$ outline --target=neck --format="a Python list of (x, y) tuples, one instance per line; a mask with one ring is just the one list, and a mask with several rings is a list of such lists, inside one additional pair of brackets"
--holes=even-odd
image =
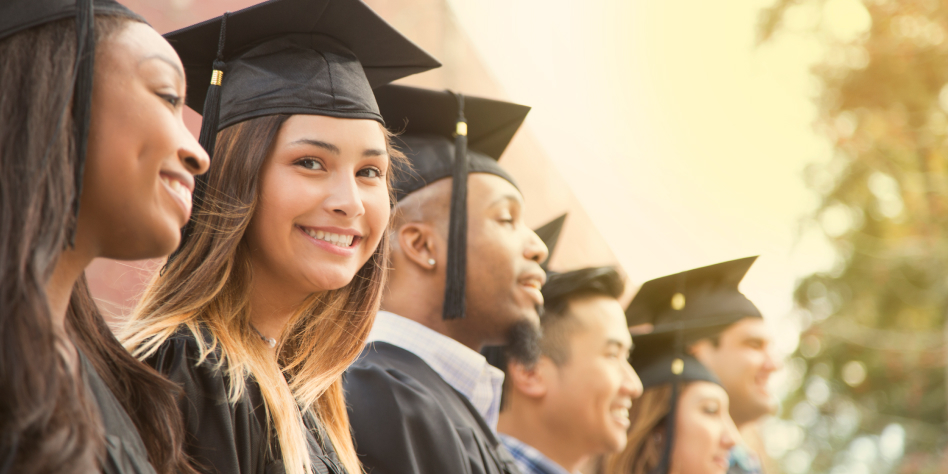
[(382, 309), (414, 321), (455, 340), (475, 351), (480, 351), (486, 340), (472, 323), (477, 316), (469, 315), (464, 319), (444, 320), (442, 316), (443, 292), (443, 285), (427, 284), (423, 282), (410, 285), (400, 283), (396, 278), (392, 278), (386, 288), (381, 307)]
[(65, 249), (61, 254), (46, 285), (46, 291), (54, 329), (65, 335), (65, 317), (73, 289), (84, 270), (92, 261), (95, 257), (94, 253), (88, 250), (87, 246), (83, 245), (77, 235), (76, 247)]
[(500, 414), (497, 431), (513, 437), (535, 448), (552, 461), (570, 472), (578, 472), (591, 455), (584, 451), (584, 443), (569, 436), (564, 436), (562, 430), (544, 423), (545, 415), (539, 412), (539, 407), (524, 400), (517, 400), (512, 390), (508, 395), (511, 395), (508, 407)]
[(290, 320), (310, 295), (292, 291), (263, 272), (255, 272), (250, 291), (250, 320), (253, 327), (264, 337), (279, 340)]

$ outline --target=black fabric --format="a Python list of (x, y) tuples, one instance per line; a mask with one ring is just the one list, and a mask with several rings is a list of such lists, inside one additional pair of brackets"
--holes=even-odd
[[(197, 341), (189, 330), (183, 328), (163, 343), (156, 354), (145, 361), (183, 388), (184, 396), (179, 403), (184, 418), (187, 435), (185, 449), (200, 471), (209, 474), (279, 474), (284, 472), (279, 445), (267, 419), (263, 400), (258, 384), (250, 378), (243, 381), (245, 388), (241, 397), (235, 404), (228, 401), (229, 381), (221, 368), (216, 368), (220, 360), (220, 348), (211, 353), (199, 364), (199, 349)], [(311, 414), (303, 417), (310, 456), (315, 472), (322, 474), (346, 474), (320, 424)]]
[[(0, 40), (22, 31), (54, 21), (75, 17), (77, 10), (77, 0), (3, 0), (0, 4)], [(119, 3), (113, 0), (93, 0), (94, 13), (98, 15), (109, 14), (132, 18), (145, 23), (144, 19)]]
[(553, 254), (561, 234), (567, 214), (565, 213), (538, 228), (534, 231), (537, 235), (544, 243), (548, 250), (548, 258), (541, 265), (544, 270), (548, 272), (548, 265), (553, 256)]
[[(763, 318), (758, 308), (738, 290), (738, 286), (757, 257), (753, 256), (703, 267), (654, 279), (643, 284), (626, 310), (627, 321), (630, 326), (648, 323), (653, 325), (653, 334), (673, 332), (680, 329), (687, 335), (691, 333), (707, 333), (709, 329), (722, 328), (746, 317)], [(675, 310), (671, 302), (679, 292), (684, 298), (684, 307)]]
[(156, 472), (148, 460), (147, 450), (134, 423), (111, 391), (106, 385), (85, 355), (80, 351), (80, 356), (83, 379), (88, 391), (96, 402), (100, 412), (105, 433), (106, 449), (105, 457), (102, 461), (103, 474), (152, 474)]
[(455, 390), (422, 360), (410, 352), (387, 343), (369, 343), (359, 358), (343, 376), (356, 450), (368, 474), (486, 474), (518, 474), (512, 458), (477, 411), (463, 395)]
[[(385, 122), (390, 129), (401, 134), (397, 139), (412, 165), (410, 170), (403, 169), (398, 175), (394, 186), (397, 200), (431, 183), (453, 175), (455, 156), (454, 134), (458, 115), (458, 102), (454, 94), (447, 91), (440, 91), (397, 85), (387, 85), (376, 89), (376, 99)], [(464, 116), (467, 124), (468, 172), (495, 174), (517, 186), (512, 177), (496, 163), (523, 122), (530, 108), (522, 105), (477, 97), (464, 96)]]
[[(720, 380), (708, 369), (692, 356), (688, 355), (675, 356), (671, 350), (657, 357), (649, 358), (641, 357), (642, 351), (636, 346), (635, 354), (631, 361), (633, 368), (639, 376), (645, 389), (665, 384), (669, 384), (679, 380), (683, 382), (705, 381), (721, 385)], [(679, 376), (673, 373), (672, 367), (676, 359), (681, 359), (683, 369)]]
[[(226, 35), (222, 57), (226, 65), (223, 77), (219, 129), (253, 117), (278, 114), (312, 114), (348, 118), (367, 118), (382, 121), (371, 89), (402, 77), (438, 67), (440, 63), (399, 33), (360, 0), (271, 0), (228, 14)], [(218, 47), (222, 16), (165, 35), (181, 58), (187, 73), (188, 91), (187, 104), (201, 114)]]

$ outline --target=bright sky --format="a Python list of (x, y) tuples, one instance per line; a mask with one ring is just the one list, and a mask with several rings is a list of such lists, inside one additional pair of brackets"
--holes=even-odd
[[(730, 0), (722, 3), (703, 0), (448, 0), (461, 24), (510, 99), (533, 106), (528, 123), (636, 284), (665, 274), (754, 254), (761, 254), (741, 288), (781, 330), (780, 347), (787, 352), (796, 346), (795, 318), (786, 318), (792, 311), (792, 294), (797, 278), (833, 266), (834, 255), (814, 228), (803, 233), (800, 219), (818, 204), (818, 196), (804, 184), (803, 171), (809, 163), (825, 163), (832, 154), (827, 142), (814, 133), (812, 124), (817, 112), (810, 98), (817, 90), (808, 68), (823, 54), (818, 44), (802, 35), (787, 35), (762, 47), (755, 47), (755, 29), (759, 11), (769, 0)], [(851, 35), (867, 26), (854, 21), (853, 0), (830, 0), (826, 8), (838, 10), (843, 20), (835, 30)], [(815, 21), (818, 11), (799, 9), (790, 16), (791, 28), (805, 28)]]

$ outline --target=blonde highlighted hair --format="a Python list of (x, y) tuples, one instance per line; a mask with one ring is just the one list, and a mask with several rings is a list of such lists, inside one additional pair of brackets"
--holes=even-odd
[[(153, 355), (166, 340), (184, 325), (194, 334), (201, 351), (201, 362), (211, 351), (221, 350), (221, 367), (230, 381), (244, 381), (250, 375), (258, 384), (279, 443), (287, 474), (310, 473), (310, 461), (300, 413), (312, 413), (324, 428), (342, 464), (351, 473), (362, 472), (351, 437), (341, 378), (342, 374), (362, 350), (380, 303), (388, 251), (388, 237), (385, 231), (378, 248), (345, 288), (309, 296), (293, 316), (279, 338), (275, 360), (250, 325), (249, 291), (254, 279), (244, 235), (259, 201), (259, 176), (278, 132), (290, 115), (276, 115), (252, 119), (226, 128), (219, 133), (202, 207), (193, 217), (194, 231), (178, 256), (149, 285), (122, 337), (126, 347), (141, 360)], [(403, 162), (405, 157), (391, 146), (391, 135), (382, 127), (391, 161)], [(230, 401), (236, 402), (243, 393), (244, 383), (233, 383), (229, 388)], [(212, 334), (208, 343), (201, 332), (201, 325)]]
[(621, 452), (607, 456), (603, 461), (598, 474), (650, 474), (661, 462), (667, 437), (665, 431), (665, 421), (670, 411), (672, 388), (670, 384), (664, 384), (645, 390), (640, 398), (634, 401), (630, 413), (630, 425), (626, 447)]

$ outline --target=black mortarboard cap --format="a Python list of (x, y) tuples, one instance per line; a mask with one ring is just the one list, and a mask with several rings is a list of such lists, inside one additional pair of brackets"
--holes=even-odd
[(626, 310), (627, 319), (630, 326), (648, 323), (653, 325), (652, 334), (666, 333), (680, 329), (688, 336), (708, 335), (746, 317), (762, 317), (761, 312), (749, 299), (738, 290), (738, 286), (758, 256), (753, 256), (712, 265), (654, 279), (643, 284)]
[[(187, 72), (188, 104), (215, 125), (209, 132), (214, 136), (222, 128), (255, 117), (279, 114), (309, 114), (383, 121), (371, 89), (405, 76), (439, 67), (440, 63), (397, 31), (360, 0), (271, 0), (169, 33), (165, 36), (178, 53)], [(221, 96), (216, 104), (209, 96), (214, 94)]]
[(530, 108), (522, 105), (476, 97), (467, 97), (447, 91), (441, 91), (394, 85), (387, 85), (376, 89), (376, 98), (386, 123), (391, 129), (402, 132), (399, 139), (412, 168), (396, 174), (395, 189), (396, 200), (400, 200), (409, 194), (443, 178), (453, 177), (449, 227), (447, 277), (442, 315), (446, 319), (464, 318), (465, 298), (467, 215), (467, 174), (476, 172), (494, 174), (516, 185), (512, 177), (498, 165), (497, 161), (521, 125)]
[[(75, 141), (77, 158), (74, 181), (73, 213), (77, 223), (89, 132), (95, 48), (94, 16), (106, 14), (131, 18), (144, 22), (142, 18), (123, 6), (112, 0), (4, 0), (0, 5), (0, 40), (25, 30), (59, 20), (75, 17), (77, 39), (72, 102), (72, 115), (75, 126)], [(73, 245), (75, 236), (75, 223), (69, 235), (69, 244)], [(55, 136), (50, 139), (50, 143), (57, 141), (59, 136)]]
[(567, 214), (565, 213), (550, 222), (534, 230), (537, 235), (543, 242), (546, 246), (548, 250), (548, 258), (540, 265), (544, 270), (548, 272), (548, 265), (553, 256), (554, 250), (557, 244), (563, 228)]
[[(169, 33), (165, 36), (178, 53), (186, 70), (188, 87), (187, 104), (203, 115), (199, 141), (212, 158), (218, 132), (223, 128), (252, 118), (280, 114), (306, 114), (358, 119), (369, 119), (384, 123), (373, 94), (373, 88), (399, 78), (441, 66), (439, 62), (402, 35), (360, 0), (271, 0)], [(206, 178), (198, 178), (194, 195), (195, 210), (202, 206)], [(181, 249), (191, 233), (193, 225), (189, 224), (183, 231)]]

